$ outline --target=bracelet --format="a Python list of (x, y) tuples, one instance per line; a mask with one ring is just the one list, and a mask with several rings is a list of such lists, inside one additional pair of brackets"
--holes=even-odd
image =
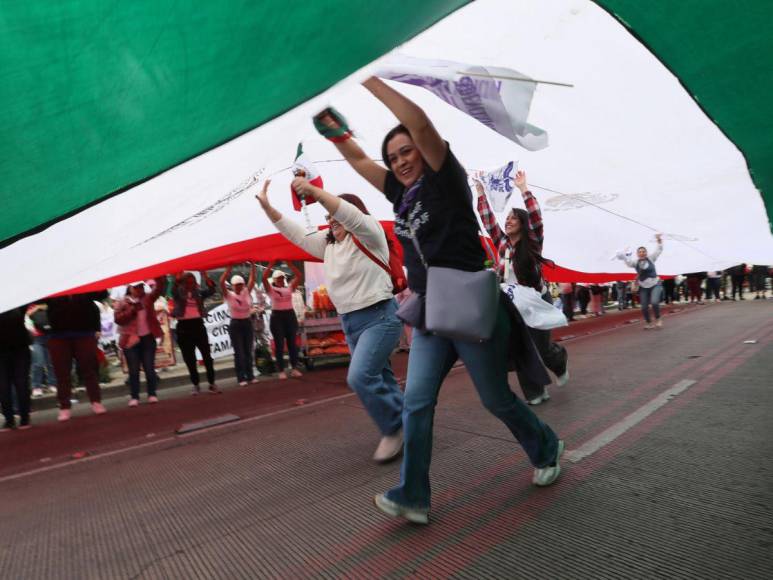
[(346, 141), (352, 138), (353, 134), (349, 131), (346, 132), (339, 136), (333, 136), (327, 137), (327, 139), (334, 143), (341, 143)]

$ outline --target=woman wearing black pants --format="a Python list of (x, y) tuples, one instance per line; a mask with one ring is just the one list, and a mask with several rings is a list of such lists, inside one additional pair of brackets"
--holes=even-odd
[(287, 374), (284, 369), (284, 346), (286, 341), (290, 360), (290, 376), (299, 377), (303, 374), (296, 368), (298, 363), (298, 350), (296, 339), (298, 324), (292, 301), (292, 295), (301, 282), (302, 274), (292, 263), (287, 263), (294, 275), (293, 279), (288, 286), (286, 282), (285, 275), (281, 270), (275, 270), (269, 279), (269, 273), (276, 262), (271, 262), (264, 271), (262, 279), (265, 291), (269, 295), (272, 305), (272, 311), (270, 319), (270, 330), (274, 339), (277, 365), (280, 379), (287, 379)]
[(30, 336), (24, 324), (25, 308), (19, 307), (7, 312), (0, 314), (0, 405), (4, 419), (4, 424), (0, 427), (0, 431), (6, 431), (17, 427), (14, 414), (12, 389), (15, 393), (20, 417), (19, 429), (26, 429), (30, 427), (30, 401), (29, 374), (31, 363), (31, 358), (29, 346), (31, 342)]
[(213, 360), (211, 356), (208, 335), (202, 318), (205, 314), (203, 300), (215, 293), (215, 283), (207, 277), (206, 272), (202, 272), (202, 281), (206, 284), (206, 289), (201, 289), (192, 273), (178, 274), (175, 280), (173, 288), (174, 306), (173, 316), (178, 320), (177, 327), (177, 342), (188, 370), (191, 381), (193, 385), (192, 394), (197, 395), (200, 391), (196, 352), (197, 348), (201, 352), (205, 366), (210, 393), (215, 394), (221, 392), (215, 382), (215, 374)]

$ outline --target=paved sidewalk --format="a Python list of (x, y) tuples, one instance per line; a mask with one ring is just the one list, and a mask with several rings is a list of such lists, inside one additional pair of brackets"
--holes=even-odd
[[(355, 397), (342, 385), (343, 368), (312, 373), (301, 381), (268, 381), (254, 388), (231, 388), (221, 396), (184, 398), (134, 410), (118, 409), (103, 417), (88, 416), (62, 425), (46, 423), (30, 431), (0, 435), (8, 469), (0, 474), (0, 567), (7, 578), (326, 578), (420, 577), (501, 578), (768, 578), (772, 565), (773, 452), (769, 418), (773, 403), (773, 304), (747, 303), (688, 308), (667, 318), (663, 331), (643, 332), (638, 324), (613, 325), (564, 341), (571, 355), (571, 382), (565, 389), (551, 388), (552, 401), (534, 409), (566, 439), (569, 450), (559, 483), (543, 490), (530, 485), (531, 467), (505, 428), (482, 408), (463, 368), (454, 369), (444, 385), (436, 414), (432, 472), (433, 504), (430, 526), (421, 527), (385, 517), (372, 506), (370, 498), (398, 482), (399, 465), (373, 465), (370, 458), (379, 436)], [(46, 444), (66, 447), (78, 433), (87, 433), (93, 442), (85, 459), (24, 463), (12, 450), (23, 446), (29, 454)], [(240, 422), (186, 436), (172, 435), (177, 419), (226, 413), (243, 416)], [(395, 358), (398, 375), (404, 374), (405, 356)]]

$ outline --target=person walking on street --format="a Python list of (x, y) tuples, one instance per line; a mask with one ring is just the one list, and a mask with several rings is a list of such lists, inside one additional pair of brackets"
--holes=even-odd
[[(662, 252), (663, 247), (661, 234), (656, 235), (657, 246), (656, 250), (649, 254), (647, 248), (642, 246), (637, 249), (637, 255), (636, 259), (624, 252), (618, 252), (617, 258), (623, 260), (628, 266), (636, 269), (642, 313), (646, 323), (644, 329), (662, 328), (662, 322), (660, 312), (660, 304), (662, 288), (654, 263)], [(651, 323), (649, 308), (650, 303), (655, 317), (655, 325)]]
[(302, 281), (302, 273), (289, 261), (288, 265), (294, 276), (288, 287), (284, 273), (280, 270), (274, 270), (269, 282), (269, 274), (276, 262), (271, 261), (264, 271), (262, 279), (264, 288), (271, 301), (272, 308), (269, 326), (275, 344), (276, 362), (280, 380), (288, 379), (288, 375), (285, 371), (284, 348), (286, 342), (290, 363), (290, 377), (301, 377), (302, 373), (298, 369), (298, 347), (297, 342), (298, 322), (293, 305), (293, 293)]
[(0, 406), (4, 419), (4, 423), (0, 428), (0, 433), (17, 428), (14, 411), (14, 392), (20, 417), (18, 429), (26, 429), (31, 426), (30, 419), (31, 401), (29, 377), (31, 358), (29, 346), (31, 342), (30, 335), (25, 325), (25, 307), (20, 307), (0, 314)]
[(591, 301), (591, 313), (595, 316), (601, 316), (605, 314), (603, 302), (603, 296), (604, 290), (603, 286), (596, 284), (590, 285)]
[[(501, 281), (507, 284), (520, 284), (534, 288), (549, 305), (553, 302), (542, 274), (542, 264), (546, 261), (541, 254), (544, 241), (544, 228), (540, 206), (537, 200), (529, 189), (524, 171), (517, 171), (513, 182), (521, 193), (525, 208), (512, 208), (505, 219), (504, 230), (499, 225), (486, 197), (484, 187), (479, 181), (475, 181), (478, 213), (485, 228), (498, 250), (499, 261), (497, 270)], [(568, 353), (564, 347), (551, 341), (551, 330), (542, 330), (529, 327), (529, 331), (546, 367), (556, 375), (556, 385), (565, 386), (569, 380), (568, 363)], [(532, 405), (538, 405), (550, 399), (547, 387), (530, 382), (523, 373), (518, 373), (518, 378), (526, 400)]]
[(720, 302), (720, 291), (722, 279), (722, 271), (707, 271), (706, 286), (706, 299), (710, 301), (713, 297), (714, 302), (716, 303)]
[(587, 308), (590, 302), (591, 298), (590, 291), (587, 284), (583, 283), (578, 283), (576, 286), (576, 294), (580, 309), (580, 313), (583, 317), (587, 317)]
[(695, 272), (693, 273), (686, 274), (686, 281), (691, 304), (704, 304), (702, 297), (702, 289), (701, 287), (702, 281), (706, 276), (706, 272)]
[(751, 289), (756, 293), (754, 300), (766, 299), (766, 283), (769, 272), (769, 266), (765, 265), (755, 265), (752, 266), (750, 277), (751, 281)]
[(115, 306), (114, 319), (119, 328), (119, 347), (123, 351), (128, 367), (130, 394), (129, 408), (139, 406), (140, 392), (140, 366), (144, 370), (147, 387), (147, 403), (154, 404), (158, 402), (157, 391), (158, 376), (155, 369), (155, 359), (157, 347), (157, 340), (164, 336), (155, 311), (155, 302), (165, 288), (165, 278), (161, 277), (155, 280), (154, 290), (146, 293), (146, 285), (142, 280), (128, 285), (126, 296)]
[(560, 294), (563, 313), (569, 322), (574, 321), (575, 297), (575, 286), (571, 283), (559, 283)]
[[(482, 271), (485, 267), (486, 256), (479, 239), (477, 219), (471, 206), (472, 196), (464, 169), (421, 108), (377, 78), (371, 77), (362, 84), (395, 115), (401, 124), (387, 133), (382, 145), (382, 157), (388, 169), (377, 164), (354, 142), (343, 118), (330, 108), (314, 118), (318, 130), (332, 141), (352, 167), (392, 203), (395, 214), (395, 231), (403, 248), (410, 289), (420, 297), (426, 294), (427, 266), (439, 265), (464, 271)], [(559, 460), (565, 444), (511, 390), (507, 381), (508, 338), (514, 323), (505, 298), (490, 307), (497, 309), (496, 325), (491, 340), (476, 342), (428, 334), (414, 318), (414, 334), (409, 359), (403, 411), (404, 452), (399, 485), (374, 497), (376, 507), (388, 515), (423, 524), (428, 524), (431, 494), (429, 474), (434, 413), (442, 382), (458, 357), (463, 360), (485, 407), (505, 424), (526, 452), (535, 470), (532, 480), (535, 485), (544, 486), (555, 482), (560, 472)], [(421, 299), (412, 301), (421, 308)]]
[(107, 291), (81, 294), (61, 296), (47, 299), (49, 321), (51, 326), (49, 349), (57, 379), (57, 395), (60, 410), (58, 416), (58, 421), (69, 421), (71, 416), (72, 368), (75, 360), (80, 380), (85, 386), (94, 414), (106, 414), (106, 409), (101, 402), (101, 391), (98, 379), (98, 353), (97, 334), (102, 330), (99, 309), (93, 302), (104, 300), (108, 295)]
[(674, 304), (678, 302), (678, 297), (676, 294), (676, 283), (675, 278), (671, 277), (666, 279), (662, 280), (662, 284), (665, 302), (667, 305)]
[(32, 398), (39, 398), (43, 396), (43, 382), (45, 376), (45, 384), (50, 392), (56, 392), (57, 384), (54, 370), (48, 347), (49, 336), (51, 331), (51, 327), (48, 319), (47, 306), (43, 304), (32, 304), (27, 311), (28, 328), (32, 336), (32, 368), (31, 372), (32, 390)]
[(738, 295), (738, 300), (746, 300), (743, 296), (743, 287), (746, 275), (746, 264), (742, 264), (732, 267), (727, 271), (731, 278), (732, 290), (732, 300), (736, 302), (736, 295)]
[(227, 288), (226, 281), (231, 275), (233, 266), (229, 265), (224, 272), (220, 279), (220, 289), (225, 302), (227, 303), (231, 319), (229, 327), (229, 334), (234, 353), (235, 368), (239, 385), (245, 387), (249, 383), (256, 383), (253, 368), (253, 353), (255, 342), (252, 316), (253, 312), (252, 295), (256, 280), (256, 266), (253, 262), (250, 266), (249, 278), (246, 284), (243, 276), (235, 275), (230, 278), (231, 290)]
[(215, 372), (208, 335), (203, 319), (206, 314), (203, 300), (215, 294), (215, 282), (209, 278), (206, 271), (199, 273), (206, 288), (201, 288), (192, 272), (176, 274), (172, 290), (174, 305), (172, 315), (178, 320), (176, 332), (177, 341), (187, 368), (192, 385), (192, 395), (198, 395), (200, 391), (200, 379), (197, 365), (196, 348), (201, 353), (206, 370), (210, 394), (217, 394), (222, 393), (215, 382)]
[(342, 325), (351, 356), (346, 382), (357, 395), (382, 435), (372, 458), (378, 463), (385, 463), (398, 457), (403, 448), (402, 425), (403, 394), (398, 385), (391, 367), (390, 358), (399, 341), (402, 324), (395, 314), (397, 307), (389, 270), (389, 248), (383, 227), (368, 211), (361, 199), (353, 194), (333, 195), (311, 184), (304, 177), (295, 177), (292, 186), (294, 191), (318, 202), (328, 211), (327, 220), (330, 229), (307, 236), (302, 226), (284, 216), (271, 205), (268, 199), (268, 181), (257, 198), (267, 216), (287, 239), (310, 254), (322, 260), (330, 298), (341, 317)]

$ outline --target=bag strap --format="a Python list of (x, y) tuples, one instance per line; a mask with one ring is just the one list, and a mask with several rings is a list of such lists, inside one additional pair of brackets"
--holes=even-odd
[(411, 235), (411, 239), (414, 246), (420, 258), (425, 270), (428, 270), (428, 265), (420, 248), (418, 242), (416, 234), (412, 224), (409, 219), (407, 222)]
[(391, 276), (391, 270), (388, 265), (385, 264), (364, 246), (354, 235), (350, 234), (355, 245), (369, 258), (375, 263), (383, 269)]

